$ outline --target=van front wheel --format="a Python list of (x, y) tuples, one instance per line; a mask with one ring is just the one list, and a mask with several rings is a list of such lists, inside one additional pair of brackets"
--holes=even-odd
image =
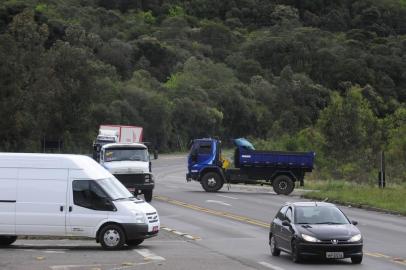
[(0, 236), (0, 246), (6, 246), (10, 245), (16, 241), (17, 240), (17, 236)]
[(99, 241), (101, 245), (104, 249), (109, 250), (119, 249), (123, 246), (126, 241), (125, 240), (125, 235), (121, 227), (117, 225), (112, 224), (104, 227), (100, 232), (99, 237)]

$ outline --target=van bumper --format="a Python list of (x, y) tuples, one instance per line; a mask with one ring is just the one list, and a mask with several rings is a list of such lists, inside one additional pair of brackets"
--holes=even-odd
[(158, 234), (158, 230), (154, 232), (148, 232), (148, 224), (137, 224), (130, 223), (126, 224), (121, 224), (125, 232), (127, 240), (144, 239), (156, 236)]

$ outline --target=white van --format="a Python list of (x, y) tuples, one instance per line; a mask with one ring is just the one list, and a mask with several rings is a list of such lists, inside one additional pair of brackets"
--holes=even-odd
[(137, 199), (111, 174), (92, 159), (86, 156), (74, 155), (4, 153), (0, 153), (0, 246), (10, 245), (16, 240), (18, 235), (43, 236), (75, 236), (95, 238), (106, 249), (117, 249), (125, 245), (139, 245), (145, 239), (157, 235), (160, 227), (160, 222), (156, 209), (142, 200)]

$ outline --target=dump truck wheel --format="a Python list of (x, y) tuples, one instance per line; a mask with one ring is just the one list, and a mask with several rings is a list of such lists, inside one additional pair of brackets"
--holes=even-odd
[(294, 183), (291, 177), (287, 175), (279, 175), (274, 179), (272, 184), (274, 189), (275, 193), (279, 194), (288, 195), (293, 191), (294, 187)]
[(209, 172), (205, 174), (204, 174), (202, 178), (201, 179), (201, 184), (203, 188), (206, 192), (215, 192), (221, 189), (224, 183), (222, 178), (218, 173), (214, 172)]

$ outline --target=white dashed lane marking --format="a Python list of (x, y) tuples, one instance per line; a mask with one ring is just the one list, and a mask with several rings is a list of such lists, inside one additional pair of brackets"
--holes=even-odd
[(212, 200), (206, 200), (206, 203), (214, 203), (226, 206), (233, 206), (230, 204), (226, 203), (222, 201)]
[(150, 250), (146, 249), (136, 249), (135, 251), (139, 254), (144, 257), (144, 260), (148, 260), (163, 261), (166, 259), (153, 253)]
[(263, 266), (273, 270), (284, 270), (284, 269), (278, 266), (270, 264), (271, 263), (263, 262), (259, 262), (259, 264), (261, 264)]
[(231, 199), (237, 200), (239, 198), (224, 195), (218, 194), (217, 195), (217, 196), (226, 198)]

